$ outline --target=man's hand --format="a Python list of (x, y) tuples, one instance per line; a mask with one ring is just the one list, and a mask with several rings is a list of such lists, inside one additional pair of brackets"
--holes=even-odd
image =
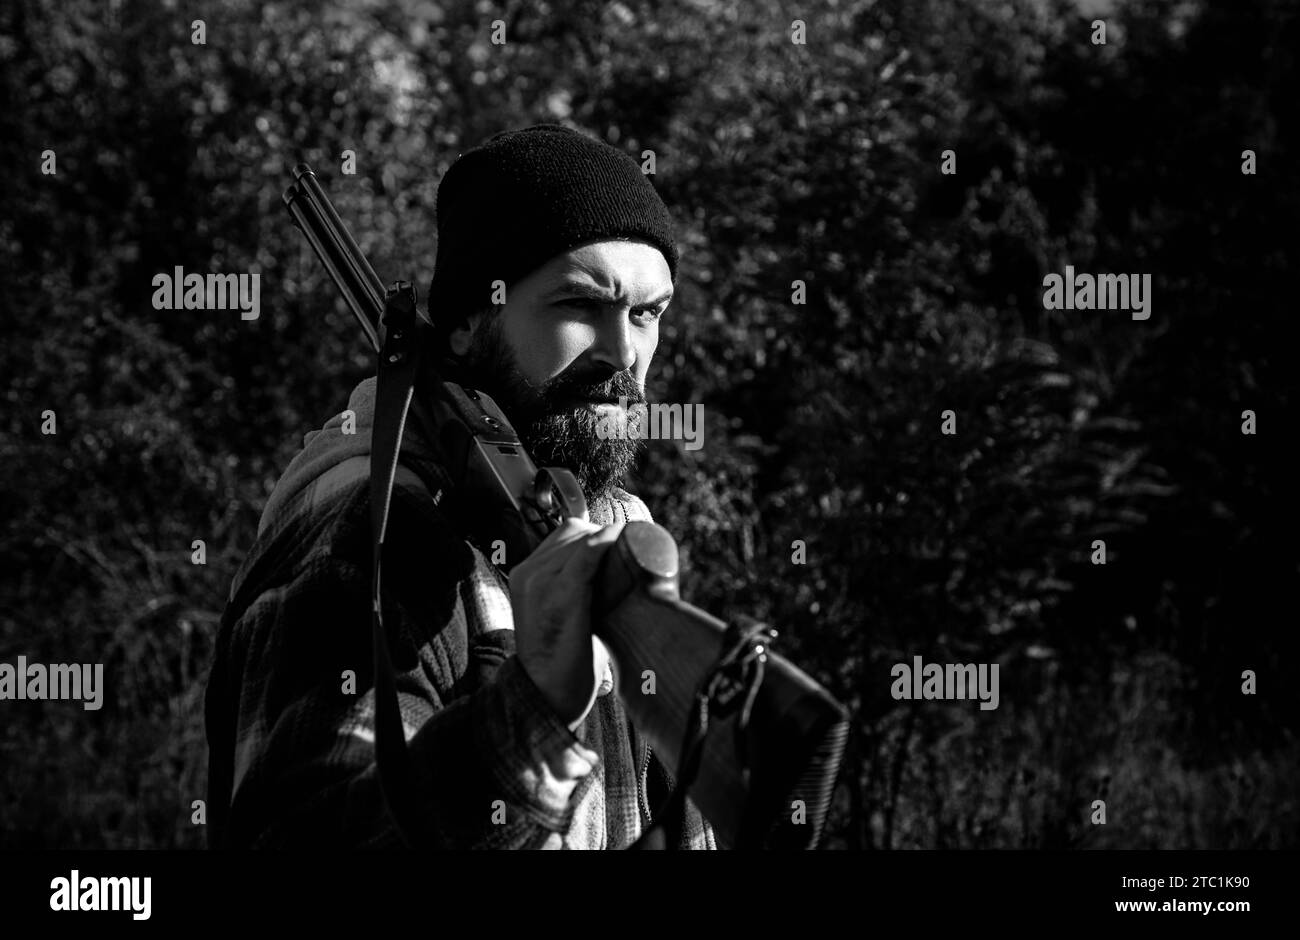
[(624, 524), (599, 527), (584, 519), (569, 518), (543, 541), (510, 575), (510, 590), (515, 622), (517, 655), (523, 667), (558, 716), (572, 731), (583, 721), (596, 699), (599, 684), (610, 658), (606, 647), (590, 630), (594, 578), (606, 551), (618, 538)]

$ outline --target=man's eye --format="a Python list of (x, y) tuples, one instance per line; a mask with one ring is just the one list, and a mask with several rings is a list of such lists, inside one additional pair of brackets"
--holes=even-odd
[(654, 308), (647, 308), (633, 312), (636, 316), (647, 321), (652, 321), (660, 319), (667, 308), (666, 304), (664, 307)]

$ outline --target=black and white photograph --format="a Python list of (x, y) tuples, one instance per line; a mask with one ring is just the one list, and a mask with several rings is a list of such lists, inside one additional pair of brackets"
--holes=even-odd
[[(0, 8), (0, 375), (0, 909), (88, 928), (249, 920), (219, 897), (255, 904), (266, 924), (376, 912), (379, 900), (430, 893), (524, 917), (499, 885), (528, 885), (553, 904), (609, 903), (687, 924), (697, 909), (789, 907), (804, 929), (832, 912), (994, 918), (1013, 927), (1055, 919), (1259, 931), (1300, 847), (1300, 565), (1295, 395), (1300, 239), (1300, 1), (1276, 0), (8, 0)], [(534, 850), (655, 851), (613, 863), (549, 862)], [(799, 877), (837, 896), (800, 909)]]

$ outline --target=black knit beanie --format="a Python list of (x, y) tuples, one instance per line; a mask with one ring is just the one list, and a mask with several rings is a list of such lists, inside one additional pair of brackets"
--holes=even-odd
[(558, 124), (540, 124), (497, 134), (479, 146), (460, 155), (444, 175), (437, 192), (437, 257), (429, 295), (429, 314), (441, 333), (451, 330), (472, 313), (489, 305), (495, 279), (510, 286), (560, 253), (590, 242), (621, 237), (643, 240), (660, 249), (676, 282), (678, 255), (669, 211), (634, 159), (619, 149)]

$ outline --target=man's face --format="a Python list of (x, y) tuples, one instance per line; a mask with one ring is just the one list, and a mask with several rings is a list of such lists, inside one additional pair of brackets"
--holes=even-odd
[(630, 468), (640, 441), (634, 437), (601, 439), (596, 429), (602, 418), (626, 419), (619, 411), (620, 396), (632, 404), (645, 401), (645, 379), (658, 342), (659, 322), (674, 290), (667, 261), (658, 249), (642, 242), (611, 240), (589, 244), (559, 255), (509, 288), (505, 306), (498, 314), (476, 319), (466, 361), (473, 382), (493, 397), (509, 417), (537, 466), (565, 466), (575, 473), (589, 502), (608, 494)]

